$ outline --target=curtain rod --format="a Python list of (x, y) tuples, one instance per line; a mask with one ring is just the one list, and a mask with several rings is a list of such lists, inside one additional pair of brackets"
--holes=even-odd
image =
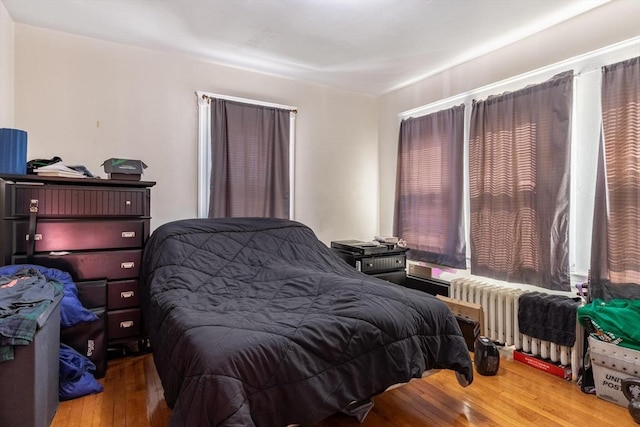
[(198, 91), (196, 93), (198, 97), (207, 102), (208, 102), (212, 99), (221, 99), (238, 102), (281, 109), (288, 110), (293, 114), (297, 114), (297, 107), (273, 103), (250, 99), (230, 96), (204, 92)]

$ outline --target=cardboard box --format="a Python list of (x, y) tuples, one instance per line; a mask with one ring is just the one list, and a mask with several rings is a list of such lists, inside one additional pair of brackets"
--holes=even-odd
[(543, 359), (539, 358), (527, 353), (516, 350), (513, 353), (514, 360), (521, 362), (537, 369), (548, 373), (568, 381), (572, 379), (572, 370), (570, 366), (565, 366)]
[(440, 295), (436, 295), (436, 298), (444, 302), (449, 308), (455, 316), (458, 322), (468, 347), (470, 351), (473, 351), (476, 338), (483, 332), (483, 313), (481, 305), (454, 299)]
[(140, 181), (144, 169), (148, 166), (140, 160), (111, 158), (104, 161), (102, 165), (104, 167), (104, 171), (108, 174), (109, 179), (128, 180)]
[(444, 302), (450, 309), (456, 317), (463, 317), (480, 323), (480, 331), (483, 332), (483, 321), (484, 319), (482, 305), (458, 300), (440, 295), (436, 295), (436, 298)]
[(602, 341), (589, 337), (589, 351), (593, 372), (596, 391), (596, 395), (600, 398), (622, 406), (627, 407), (628, 401), (622, 391), (622, 380), (631, 377), (640, 378), (640, 351), (630, 349)]

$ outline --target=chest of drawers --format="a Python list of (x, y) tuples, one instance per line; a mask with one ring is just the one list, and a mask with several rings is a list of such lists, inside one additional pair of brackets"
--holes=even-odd
[[(144, 181), (122, 181), (98, 179), (79, 179), (0, 175), (0, 243), (0, 263), (5, 264), (36, 264), (69, 272), (79, 288), (97, 281), (106, 282), (106, 286), (89, 288), (98, 301), (102, 300), (106, 313), (106, 336), (109, 346), (145, 338), (138, 296), (138, 279), (143, 247), (150, 233), (150, 189), (156, 183)], [(104, 295), (96, 295), (101, 289)]]

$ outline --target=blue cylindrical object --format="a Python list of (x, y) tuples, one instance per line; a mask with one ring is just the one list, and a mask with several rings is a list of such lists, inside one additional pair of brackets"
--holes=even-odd
[(4, 128), (0, 128), (0, 173), (4, 174), (21, 175), (25, 175), (27, 170), (27, 132), (19, 129)]

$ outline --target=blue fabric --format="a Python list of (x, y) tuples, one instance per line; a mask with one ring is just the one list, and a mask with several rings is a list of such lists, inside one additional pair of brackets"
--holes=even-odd
[(25, 268), (31, 268), (37, 270), (48, 279), (62, 283), (64, 287), (63, 292), (64, 296), (61, 302), (61, 307), (60, 311), (61, 319), (61, 327), (66, 328), (84, 322), (94, 321), (98, 319), (97, 315), (87, 309), (80, 303), (76, 286), (69, 273), (56, 269), (36, 265), (24, 264), (10, 265), (0, 267), (0, 275), (13, 275), (18, 271)]
[(61, 343), (60, 347), (59, 366), (59, 396), (60, 400), (67, 400), (76, 398), (91, 394), (98, 393), (103, 391), (103, 387), (94, 377), (92, 373), (95, 372), (96, 366), (90, 360), (67, 345)]

